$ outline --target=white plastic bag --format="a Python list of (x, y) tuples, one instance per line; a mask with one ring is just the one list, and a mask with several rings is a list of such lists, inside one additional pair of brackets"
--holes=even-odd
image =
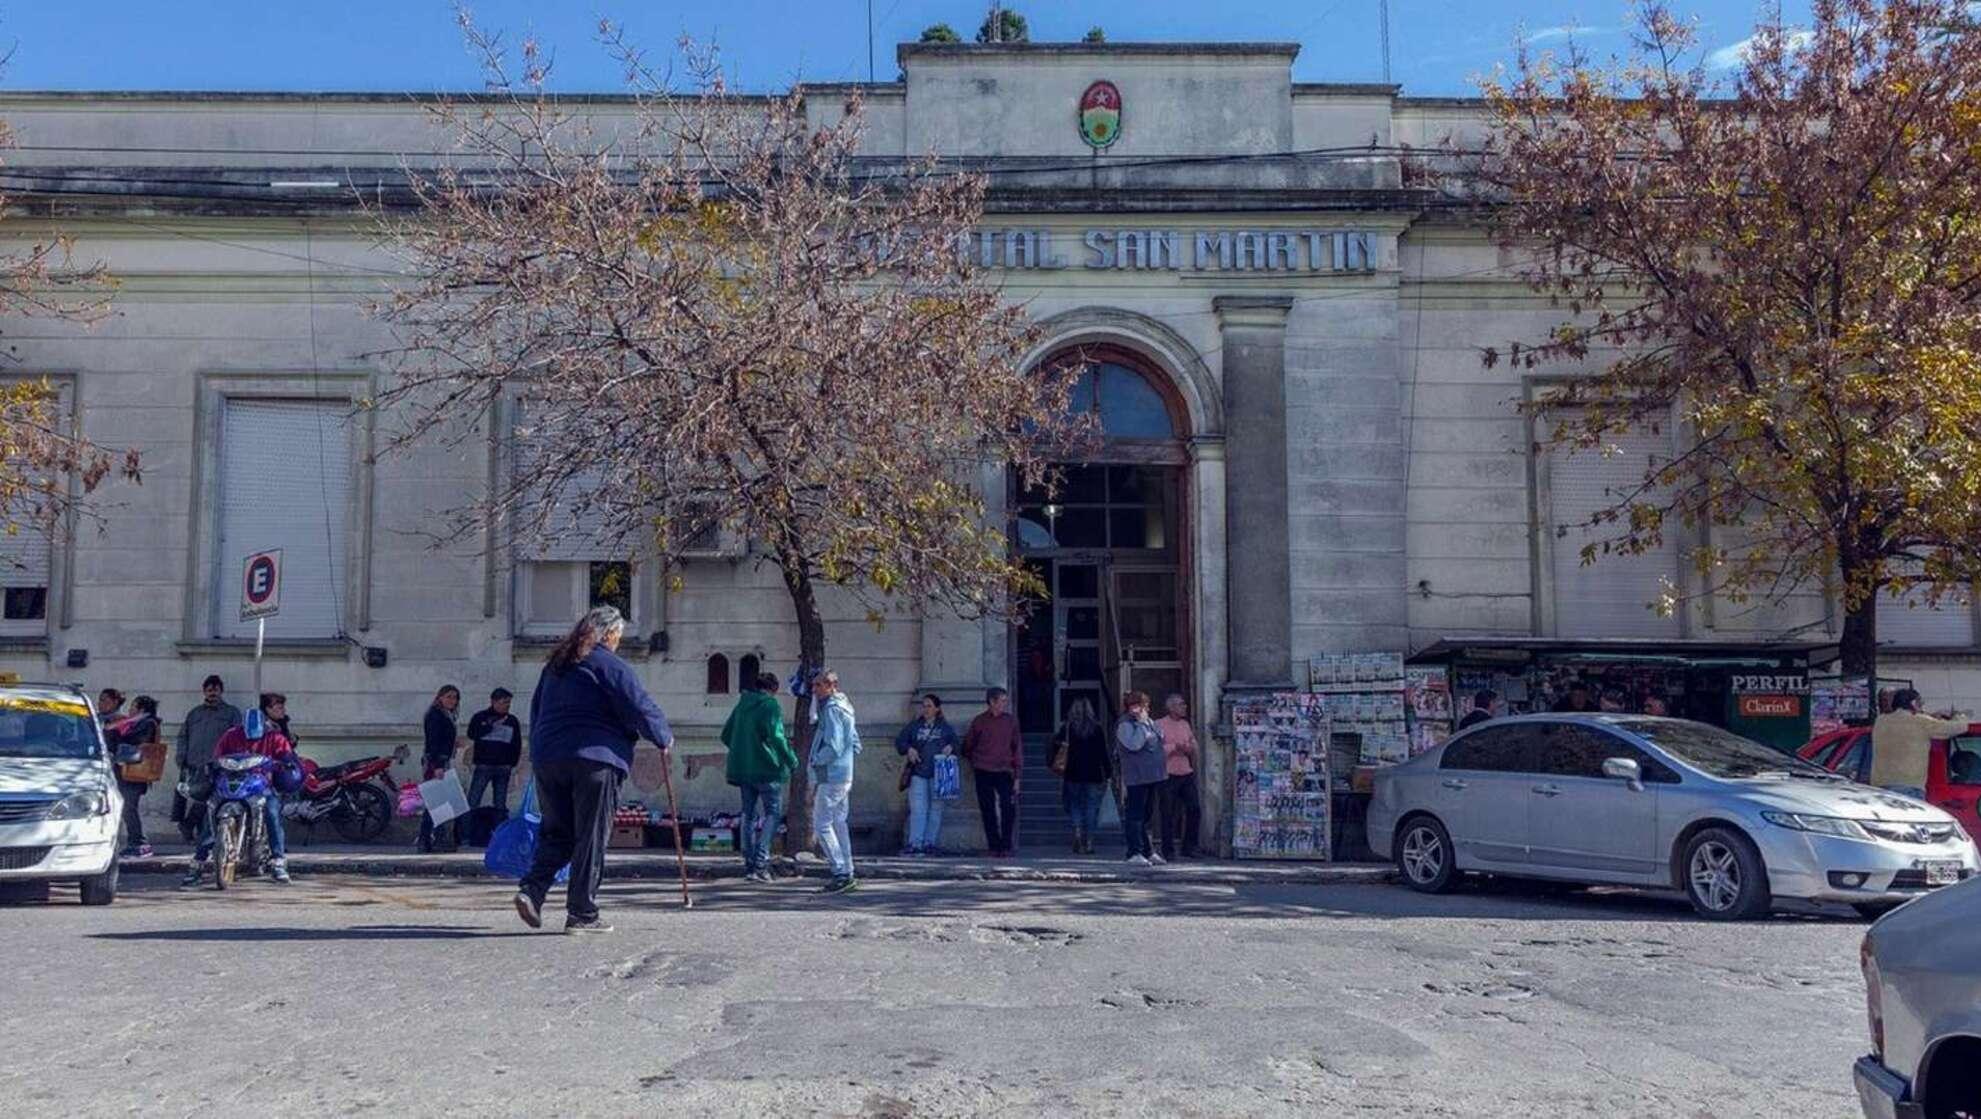
[(452, 768), (438, 777), (421, 783), (418, 787), (419, 793), (426, 810), (436, 827), (465, 815), (469, 810), (466, 796), (456, 773)]

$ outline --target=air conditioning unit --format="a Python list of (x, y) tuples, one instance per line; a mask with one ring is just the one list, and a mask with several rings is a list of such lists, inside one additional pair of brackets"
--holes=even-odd
[(717, 522), (710, 522), (685, 541), (677, 553), (678, 558), (686, 560), (739, 560), (745, 557), (747, 550), (747, 542), (741, 533), (736, 532)]

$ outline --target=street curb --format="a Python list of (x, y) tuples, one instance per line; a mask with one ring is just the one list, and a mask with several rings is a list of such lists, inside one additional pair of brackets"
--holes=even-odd
[[(1282, 865), (1246, 867), (1177, 864), (1145, 869), (1028, 867), (1021, 865), (980, 866), (967, 863), (944, 864), (874, 859), (859, 862), (859, 875), (866, 880), (937, 882), (1003, 881), (1061, 884), (1143, 884), (1160, 882), (1225, 886), (1378, 884), (1394, 880), (1395, 872), (1388, 864), (1316, 865)], [(471, 879), (496, 878), (476, 859), (290, 854), (288, 866), (293, 876), (346, 875), (378, 877)], [(614, 858), (608, 853), (603, 874), (607, 879), (674, 879), (680, 872), (673, 858)], [(187, 855), (121, 860), (121, 873), (129, 875), (184, 875), (191, 864)], [(736, 860), (689, 860), (687, 877), (702, 881), (742, 878), (743, 869)], [(830, 875), (822, 861), (774, 859), (775, 872), (784, 877), (826, 878)]]

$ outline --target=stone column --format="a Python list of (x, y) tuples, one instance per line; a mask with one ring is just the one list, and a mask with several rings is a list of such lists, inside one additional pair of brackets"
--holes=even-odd
[(1217, 296), (1213, 302), (1222, 334), (1223, 399), (1227, 437), (1225, 448), (1226, 542), (1230, 666), (1228, 688), (1245, 690), (1289, 687), (1292, 683), (1291, 602), (1285, 363), (1286, 320), (1293, 301), (1285, 296)]

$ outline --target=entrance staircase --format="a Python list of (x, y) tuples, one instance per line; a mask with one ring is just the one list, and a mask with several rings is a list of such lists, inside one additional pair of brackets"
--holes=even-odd
[[(1025, 765), (1018, 807), (1017, 847), (1020, 854), (1027, 856), (1056, 856), (1070, 853), (1071, 831), (1061, 798), (1061, 778), (1050, 771), (1049, 736), (1042, 734), (1026, 734), (1025, 739)], [(1111, 801), (1103, 806), (1100, 825), (1094, 837), (1095, 854), (1120, 859), (1124, 852), (1124, 842), (1117, 811)]]

